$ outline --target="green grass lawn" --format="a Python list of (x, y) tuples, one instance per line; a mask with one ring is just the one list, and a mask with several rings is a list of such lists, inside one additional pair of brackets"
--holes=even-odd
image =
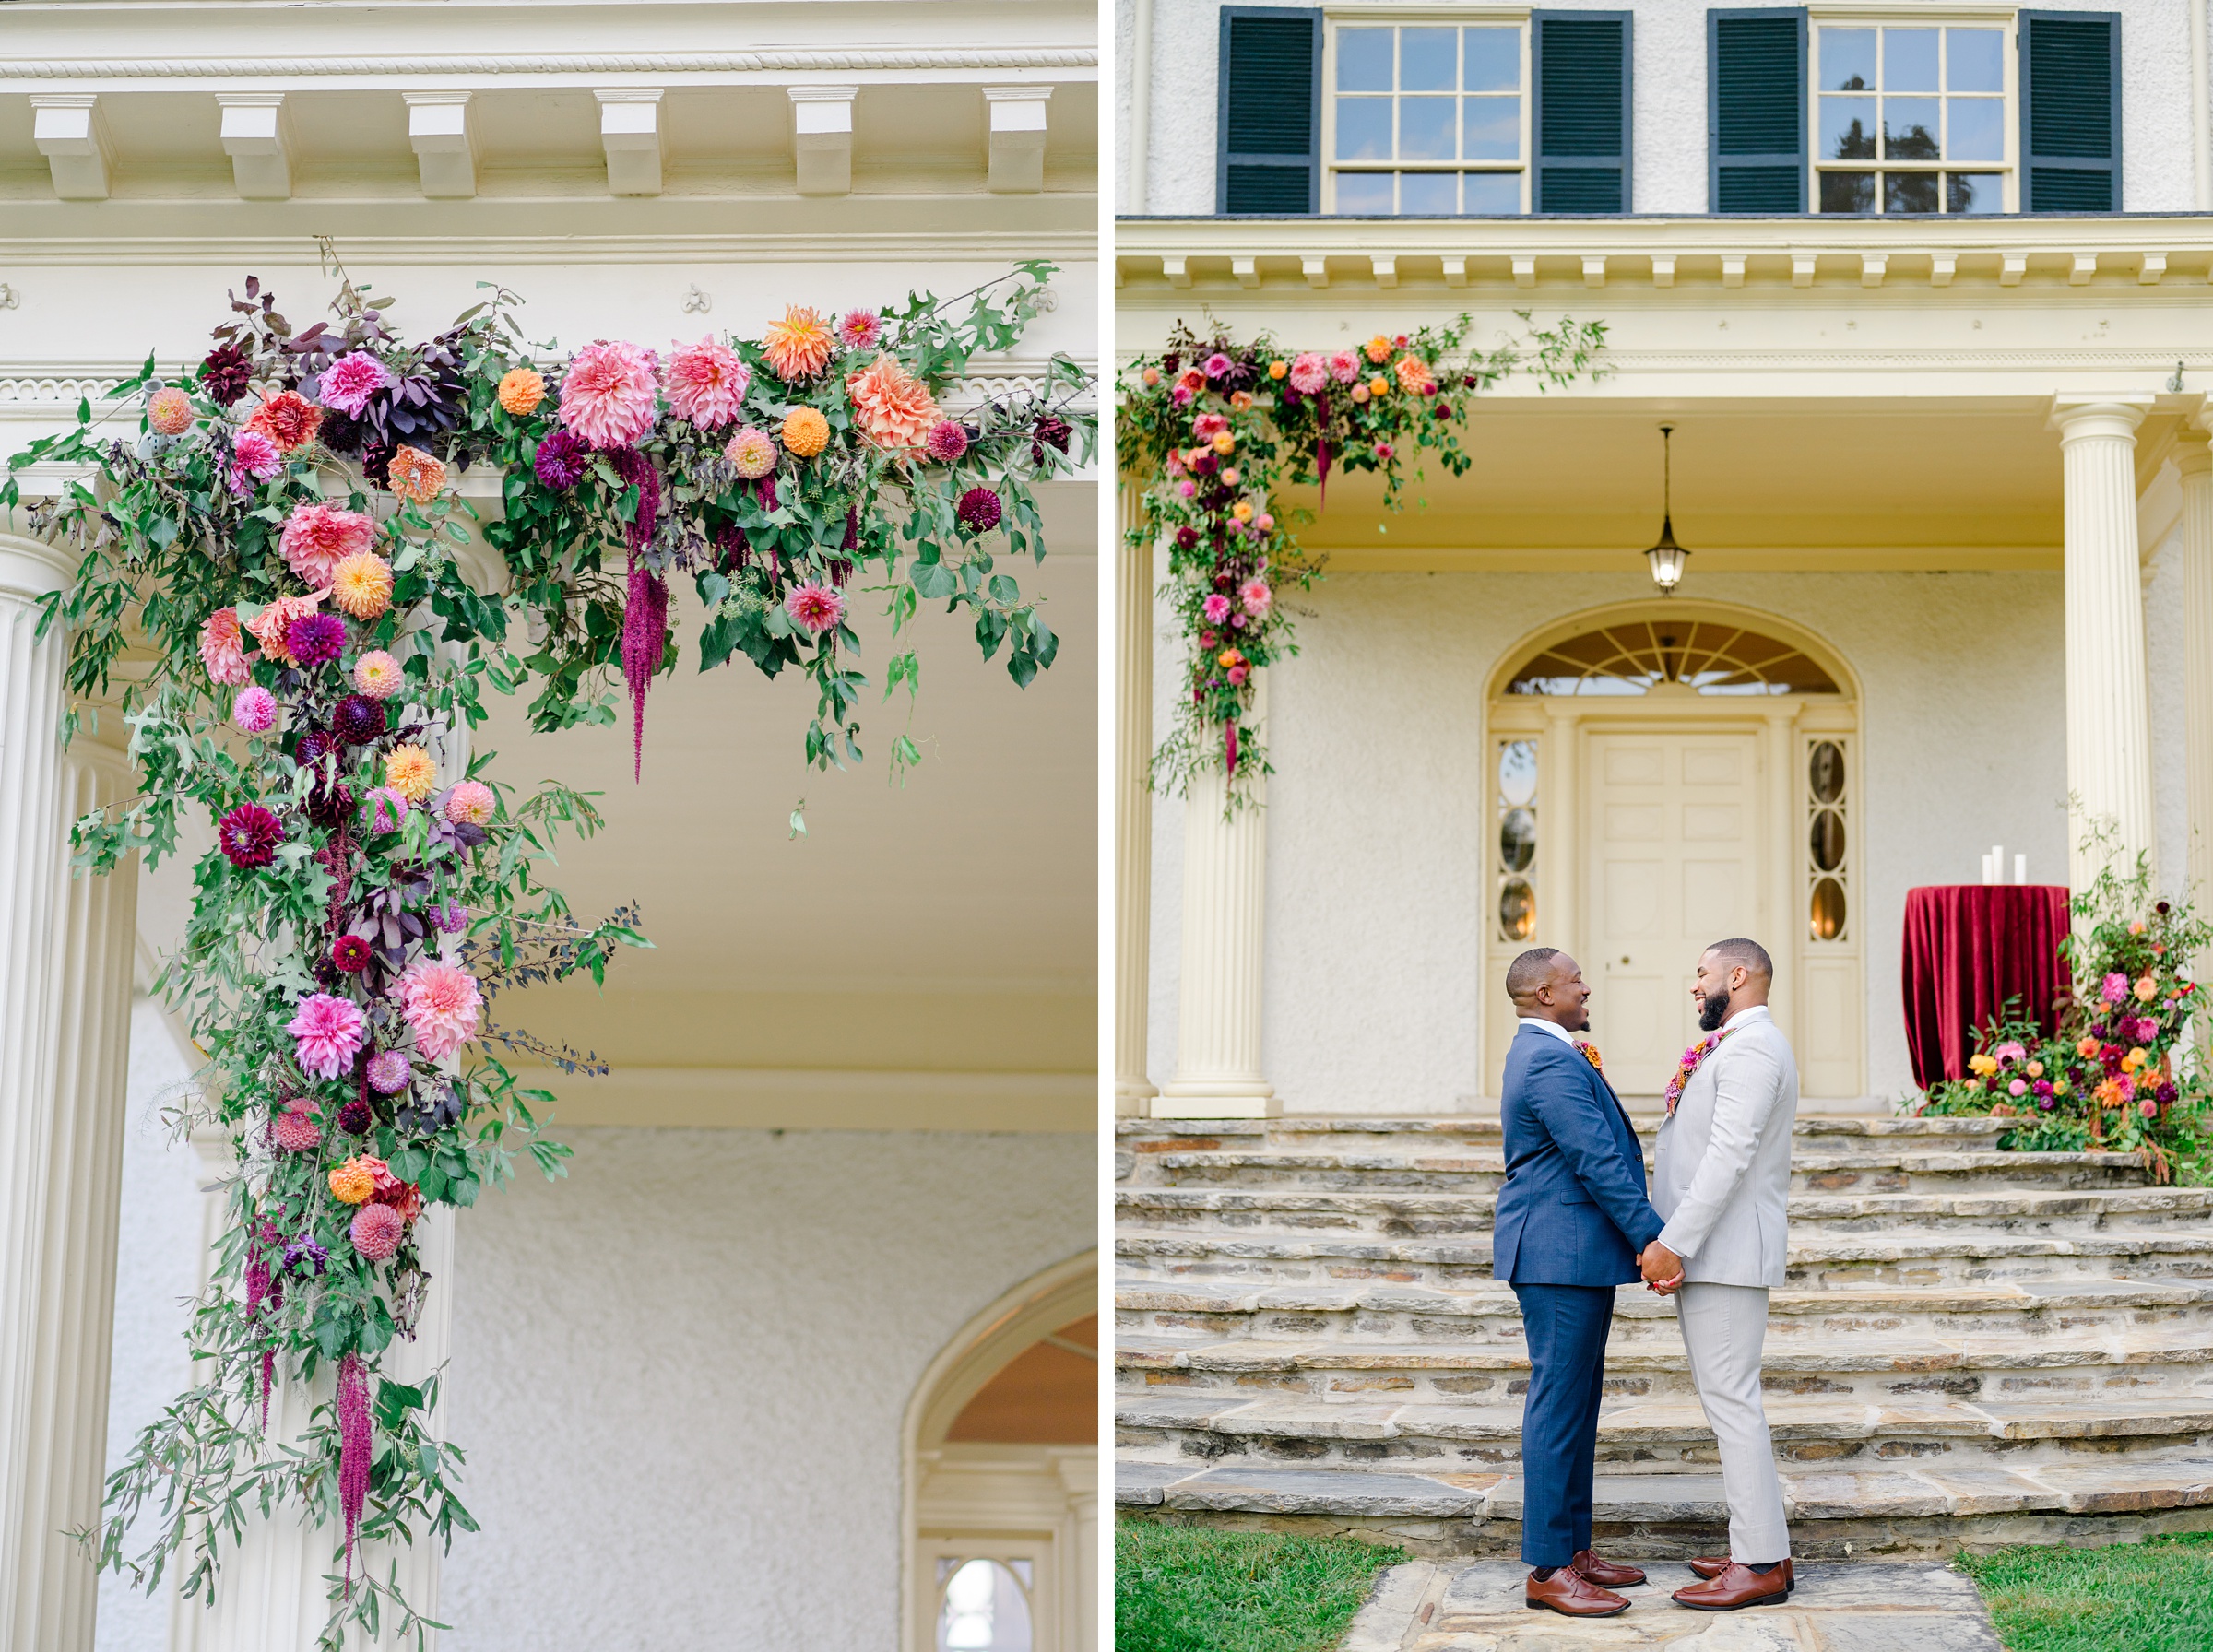
[(1115, 1652), (1325, 1652), (1335, 1645), (1366, 1599), (1378, 1572), (1406, 1558), (1402, 1551), (1343, 1540), (1225, 1531), (1127, 1521), (1117, 1526)]
[(1978, 1583), (2007, 1652), (2204, 1652), (2213, 1646), (2213, 1534), (2195, 1534), (2095, 1550), (2022, 1546), (1982, 1556), (1960, 1556), (1957, 1564)]

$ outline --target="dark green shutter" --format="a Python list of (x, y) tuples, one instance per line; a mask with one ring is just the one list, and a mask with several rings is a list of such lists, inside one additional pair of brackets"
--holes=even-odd
[(2106, 213), (2121, 209), (2120, 15), (2108, 12), (2022, 12), (2018, 18), (2022, 116), (2023, 206), (2030, 212)]
[(1220, 14), (1217, 195), (1220, 213), (1303, 216), (1319, 212), (1320, 108), (1321, 14), (1319, 10), (1225, 6)]
[(1631, 209), (1631, 15), (1627, 12), (1538, 12), (1532, 13), (1535, 150), (1533, 209), (1542, 213), (1613, 214)]
[(1709, 10), (1709, 139), (1710, 210), (1719, 213), (1789, 215), (1806, 211), (1806, 14), (1802, 8)]

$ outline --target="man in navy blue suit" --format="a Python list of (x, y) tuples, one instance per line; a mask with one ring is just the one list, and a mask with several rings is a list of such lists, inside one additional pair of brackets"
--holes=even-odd
[(1573, 959), (1553, 948), (1537, 948), (1520, 955), (1508, 969), (1507, 987), (1521, 1019), (1503, 1069), (1502, 1116), (1507, 1177), (1495, 1207), (1494, 1276), (1510, 1283), (1519, 1300), (1532, 1366), (1522, 1428), (1523, 1505), (1521, 1559), (1531, 1566), (1525, 1602), (1577, 1617), (1607, 1617), (1627, 1610), (1630, 1601), (1612, 1589), (1645, 1582), (1641, 1569), (1602, 1560), (1591, 1551), (1595, 1437), (1615, 1286), (1640, 1279), (1640, 1256), (1655, 1245), (1664, 1224), (1648, 1198), (1642, 1150), (1626, 1112), (1600, 1069), (1595, 1050), (1574, 1036), (1587, 1028), (1589, 988)]

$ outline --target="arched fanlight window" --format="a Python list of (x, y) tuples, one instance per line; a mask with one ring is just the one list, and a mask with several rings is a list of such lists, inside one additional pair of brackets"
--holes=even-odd
[(1664, 684), (1710, 696), (1756, 696), (1839, 692), (1838, 685), (1823, 667), (1792, 644), (1722, 620), (1660, 617), (1615, 622), (1546, 645), (1514, 672), (1507, 692), (1524, 695), (1643, 695)]

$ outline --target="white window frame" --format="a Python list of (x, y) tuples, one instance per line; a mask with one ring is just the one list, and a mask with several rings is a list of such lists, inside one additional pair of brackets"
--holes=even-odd
[[(1325, 216), (1336, 214), (1336, 182), (1340, 171), (1356, 173), (1423, 171), (1458, 174), (1470, 171), (1519, 172), (1519, 214), (1530, 214), (1533, 183), (1533, 30), (1529, 7), (1324, 7), (1320, 213)], [(1511, 25), (1517, 29), (1520, 47), (1520, 160), (1340, 162), (1336, 160), (1337, 38), (1340, 28), (1367, 26), (1462, 28)], [(1395, 105), (1400, 95), (1394, 88), (1393, 148), (1396, 144)]]
[[(2018, 50), (2018, 12), (2014, 8), (1957, 7), (1929, 10), (1862, 6), (1834, 9), (1808, 8), (1807, 127), (1812, 174), (1807, 210), (1821, 214), (1821, 183), (1824, 172), (1864, 172), (1876, 177), (1874, 213), (1886, 217), (1881, 175), (1884, 171), (1932, 173), (1939, 177), (1937, 213), (1894, 215), (1914, 218), (1989, 217), (1999, 215), (1949, 213), (1941, 177), (1946, 171), (2000, 173), (2004, 215), (2020, 212)], [(1995, 29), (2002, 33), (2002, 102), (2005, 157), (2001, 162), (1880, 159), (1828, 161), (1820, 153), (1822, 79), (1821, 71), (1821, 30), (1825, 28), (1864, 29), (1907, 28), (1950, 28)], [(1877, 100), (1876, 135), (1880, 148), (1880, 90), (1864, 94)], [(1940, 71), (1938, 90), (1930, 95), (1941, 100), (1947, 96)], [(1881, 73), (1881, 48), (1877, 42), (1877, 75)]]

